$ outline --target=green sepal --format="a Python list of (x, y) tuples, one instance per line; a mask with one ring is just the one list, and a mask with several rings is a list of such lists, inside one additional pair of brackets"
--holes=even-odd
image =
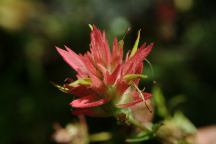
[(149, 77), (147, 75), (137, 74), (128, 74), (124, 76), (123, 79), (127, 81), (131, 81), (137, 79), (137, 78), (141, 78), (145, 79)]
[(69, 89), (65, 87), (60, 85), (53, 82), (50, 83), (52, 84), (61, 91), (65, 93), (66, 93), (70, 90)]
[(91, 83), (91, 79), (89, 78), (82, 78), (84, 79), (79, 79), (68, 84), (68, 86), (73, 87), (79, 85), (90, 85)]
[(93, 30), (93, 26), (90, 24), (87, 25), (90, 27), (91, 31)]
[(124, 40), (121, 40), (118, 42), (119, 48), (123, 48), (124, 44)]
[(140, 31), (139, 29), (138, 33), (137, 38), (135, 42), (132, 50), (130, 56), (131, 57), (135, 54), (138, 48), (140, 36), (141, 29)]

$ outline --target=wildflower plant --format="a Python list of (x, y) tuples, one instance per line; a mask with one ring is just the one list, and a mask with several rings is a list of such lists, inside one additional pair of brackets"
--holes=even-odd
[(144, 102), (146, 105), (146, 100), (151, 97), (151, 93), (145, 92), (139, 89), (138, 85), (141, 79), (148, 77), (142, 74), (143, 70), (143, 62), (146, 58), (150, 52), (154, 44), (152, 43), (148, 45), (145, 43), (138, 48), (140, 36), (140, 30), (134, 45), (131, 51), (127, 52), (124, 59), (123, 52), (124, 40), (119, 41), (115, 37), (113, 43), (112, 50), (110, 50), (105, 34), (95, 26), (90, 25), (91, 31), (90, 37), (91, 37), (90, 47), (90, 51), (84, 54), (77, 54), (65, 45), (65, 49), (63, 49), (56, 47), (58, 52), (66, 62), (69, 66), (77, 72), (77, 80), (67, 79), (67, 83), (62, 86), (56, 85), (59, 89), (65, 92), (73, 95), (73, 99), (70, 105), (74, 108), (72, 112), (77, 115), (82, 114), (92, 116), (117, 116), (122, 113), (128, 112), (127, 109), (139, 103)]
[[(131, 51), (126, 52), (125, 56), (123, 55), (124, 51), (124, 42), (122, 38), (119, 42), (115, 37), (111, 49), (106, 38), (105, 32), (100, 30), (95, 26), (90, 25), (91, 30), (90, 37), (90, 50), (84, 54), (77, 54), (65, 45), (64, 49), (57, 47), (55, 48), (68, 65), (77, 72), (75, 81), (68, 77), (63, 85), (53, 84), (63, 92), (73, 95), (70, 105), (73, 108), (71, 112), (75, 115), (86, 115), (96, 117), (106, 117), (111, 116), (115, 117), (118, 121), (135, 127), (135, 135), (125, 140), (128, 142), (136, 142), (148, 140), (153, 138), (158, 139), (163, 143), (172, 142), (170, 143), (183, 142), (187, 142), (186, 136), (195, 134), (195, 128), (185, 116), (176, 113), (172, 116), (165, 105), (165, 99), (158, 88), (153, 89), (153, 98), (151, 101), (152, 93), (139, 89), (139, 85), (140, 81), (147, 78), (147, 75), (143, 75), (144, 61), (148, 62), (146, 58), (152, 50), (153, 43), (148, 45), (145, 43), (139, 46), (140, 35), (140, 31), (139, 29), (137, 37)], [(153, 116), (152, 111), (154, 105), (156, 114), (163, 119), (155, 124), (152, 121)], [(169, 139), (169, 135), (174, 132), (179, 132), (181, 135), (172, 135)], [(185, 129), (184, 125), (187, 125), (190, 129)]]

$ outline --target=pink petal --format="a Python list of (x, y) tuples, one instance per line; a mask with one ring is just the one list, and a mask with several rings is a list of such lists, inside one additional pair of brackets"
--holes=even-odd
[(94, 75), (98, 77), (102, 77), (101, 73), (97, 70), (95, 66), (95, 62), (91, 59), (91, 57), (90, 53), (85, 54), (84, 56), (80, 56), (80, 57), (85, 65), (86, 65), (87, 69)]
[(137, 100), (135, 100), (131, 102), (123, 104), (118, 104), (117, 107), (120, 108), (127, 108), (132, 106), (136, 104), (141, 102), (143, 100), (141, 99)]
[(111, 55), (108, 43), (106, 39), (105, 33), (103, 31), (103, 33), (98, 29), (94, 26), (93, 25), (93, 29), (90, 35), (91, 35), (91, 45), (90, 43), (91, 48), (91, 52), (93, 56), (98, 63), (101, 63), (105, 65), (106, 66), (110, 65), (111, 59)]
[(73, 107), (78, 108), (88, 108), (95, 107), (105, 104), (107, 101), (107, 99), (104, 99), (96, 100), (97, 97), (95, 96), (87, 96), (83, 97), (79, 99), (74, 100), (69, 104)]
[(126, 82), (121, 80), (117, 80), (117, 84), (116, 84), (118, 95), (120, 95), (125, 92), (126, 88), (127, 90), (130, 85)]
[[(135, 94), (134, 96), (134, 100), (130, 102), (123, 104), (118, 104), (117, 107), (121, 108), (125, 108), (133, 106), (138, 103), (142, 102), (144, 100), (139, 96), (137, 95), (139, 94)], [(143, 93), (145, 100), (149, 99), (151, 96), (151, 94), (149, 93)]]
[(119, 79), (121, 78), (121, 72), (122, 66), (119, 64), (111, 74), (110, 74), (108, 71), (104, 77), (105, 81), (105, 84), (109, 84), (107, 85), (113, 84)]
[(123, 73), (124, 75), (130, 73), (134, 73), (136, 70), (138, 65), (144, 61), (144, 60), (150, 52), (153, 46), (153, 43), (152, 43), (149, 45), (145, 48), (144, 49), (145, 44), (142, 45), (141, 48), (138, 49), (136, 53), (135, 53), (133, 57), (130, 58), (125, 62), (124, 67)]
[[(135, 72), (133, 73), (140, 74), (141, 74), (143, 70), (143, 63), (141, 63), (137, 65), (137, 68), (135, 68)], [(140, 78), (136, 79), (134, 82), (137, 86), (140, 80)]]
[(112, 66), (114, 70), (116, 66), (122, 63), (123, 55), (123, 48), (119, 47), (118, 41), (117, 38), (114, 38), (114, 40), (112, 50)]
[(90, 75), (90, 77), (92, 81), (91, 88), (96, 92), (99, 94), (103, 94), (105, 90), (105, 86), (102, 80), (97, 77), (94, 75)]
[(103, 74), (104, 75), (107, 71), (106, 66), (105, 68), (102, 64), (98, 63), (97, 64), (96, 63), (97, 67)]
[(143, 92), (143, 93), (145, 100), (149, 99), (153, 96), (152, 95), (151, 93)]
[[(151, 98), (152, 94), (150, 93), (145, 92), (141, 93), (143, 94), (145, 100), (146, 100), (150, 98)], [(139, 99), (143, 100), (143, 98), (141, 98), (139, 94), (137, 93), (139, 92), (137, 92), (133, 94), (133, 99), (135, 100), (139, 100)]]
[(82, 74), (87, 74), (88, 72), (87, 68), (86, 67), (78, 55), (68, 48), (66, 46), (67, 51), (64, 50), (60, 48), (56, 47), (56, 49), (58, 52), (69, 65), (75, 70), (79, 73)]
[(81, 85), (79, 85), (75, 87), (70, 87), (69, 85), (65, 84), (64, 86), (69, 89), (69, 93), (74, 94), (76, 96), (83, 97), (81, 96), (90, 95), (95, 95), (95, 93), (91, 88)]

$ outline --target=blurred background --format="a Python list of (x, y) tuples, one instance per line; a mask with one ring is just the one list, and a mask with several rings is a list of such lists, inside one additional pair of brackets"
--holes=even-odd
[[(215, 2), (199, 0), (86, 0), (0, 0), (0, 100), (1, 104), (0, 115), (0, 144), (38, 144), (53, 143), (51, 136), (53, 132), (53, 123), (58, 122), (64, 125), (76, 118), (71, 115), (71, 109), (68, 105), (72, 97), (62, 93), (50, 84), (50, 80), (61, 84), (66, 77), (73, 77), (75, 73), (62, 59), (57, 53), (54, 47), (56, 46), (63, 47), (64, 44), (70, 47), (77, 53), (83, 53), (89, 49), (89, 34), (90, 30), (88, 24), (94, 24), (101, 29), (105, 30), (111, 45), (114, 35), (121, 39), (129, 26), (131, 30), (125, 38), (125, 49), (131, 49), (137, 33), (138, 29), (142, 28), (141, 38), (141, 42), (155, 42), (155, 46), (149, 57), (154, 69), (154, 76), (147, 82), (151, 88), (151, 81), (154, 79), (161, 88), (168, 101), (175, 96), (181, 97), (182, 104), (179, 107), (192, 122), (198, 127), (216, 124), (216, 112), (215, 107), (216, 97), (215, 82), (216, 42), (215, 37), (216, 31)], [(89, 119), (90, 126), (89, 127), (90, 131), (98, 131), (102, 130), (113, 131), (116, 125), (113, 119), (102, 120), (102, 122), (110, 120), (114, 122), (99, 128), (94, 127), (93, 123), (101, 120), (93, 120)], [(145, 72), (151, 74), (149, 67), (146, 66)]]

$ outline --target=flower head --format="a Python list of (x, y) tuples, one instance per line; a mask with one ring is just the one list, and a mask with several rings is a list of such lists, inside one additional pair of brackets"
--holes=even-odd
[(106, 114), (111, 114), (118, 109), (130, 107), (136, 104), (144, 101), (149, 98), (152, 94), (141, 91), (138, 87), (139, 82), (141, 78), (145, 78), (147, 76), (142, 75), (143, 67), (143, 62), (152, 49), (153, 44), (147, 45), (145, 43), (138, 48), (140, 34), (139, 30), (138, 35), (133, 48), (131, 52), (127, 52), (125, 58), (123, 58), (123, 40), (119, 41), (115, 38), (112, 46), (112, 50), (110, 50), (105, 34), (106, 33), (101, 31), (93, 25), (92, 30), (90, 35), (91, 39), (90, 46), (90, 51), (89, 51), (83, 55), (81, 54), (77, 54), (65, 45), (65, 50), (60, 48), (56, 48), (58, 52), (68, 64), (69, 66), (77, 72), (77, 80), (74, 81), (70, 79), (66, 80), (69, 81), (61, 87), (62, 86), (57, 86), (63, 91), (74, 95), (74, 100), (69, 104), (76, 109), (72, 111), (75, 114), (99, 115)]

